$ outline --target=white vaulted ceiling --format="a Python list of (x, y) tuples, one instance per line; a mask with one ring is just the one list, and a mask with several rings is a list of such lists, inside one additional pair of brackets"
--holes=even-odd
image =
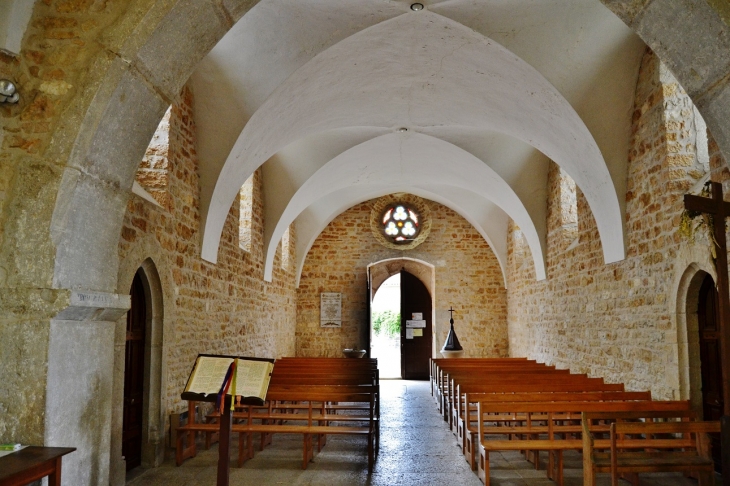
[(425, 10), (411, 11), (410, 2), (375, 0), (263, 0), (248, 12), (203, 60), (189, 82), (194, 92), (204, 227), (203, 258), (215, 263), (224, 220), (242, 184), (259, 166), (264, 166), (265, 277), (270, 280), (275, 249), (289, 223), (297, 222), (297, 270), (318, 233), (339, 213), (364, 200), (394, 192), (409, 192), (449, 206), (473, 224), (491, 246), (504, 270), (509, 217), (523, 230), (531, 251), (537, 279), (545, 278), (546, 205), (548, 160), (553, 160), (574, 179), (588, 201), (599, 230), (606, 263), (621, 260), (625, 255), (623, 221), (629, 134), (634, 91), (644, 44), (597, 0), (466, 0), (424, 1)]

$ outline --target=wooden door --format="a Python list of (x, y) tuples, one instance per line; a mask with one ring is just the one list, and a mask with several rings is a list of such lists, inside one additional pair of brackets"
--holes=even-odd
[[(702, 283), (699, 294), (698, 313), (698, 319), (700, 339), (700, 351), (703, 403), (703, 414), (705, 420), (720, 420), (723, 414), (724, 401), (722, 383), (719, 322), (717, 321), (718, 295), (712, 276), (707, 275)], [(712, 452), (716, 471), (721, 472), (721, 442), (719, 434), (711, 434)]]
[(122, 453), (126, 461), (126, 469), (129, 470), (141, 465), (143, 412), (144, 366), (144, 358), (147, 309), (144, 289), (139, 271), (134, 278), (130, 292), (131, 296), (131, 307), (127, 315), (126, 347), (125, 352), (125, 377), (123, 411), (123, 424)]
[[(416, 277), (402, 269), (400, 286), (401, 296), (401, 375), (403, 379), (422, 380), (429, 379), (429, 361), (431, 357), (432, 343), (432, 299), (426, 286)], [(426, 322), (426, 328), (407, 328), (406, 320), (412, 320), (412, 313), (420, 313)], [(410, 336), (408, 329), (415, 330), (414, 334), (419, 334), (418, 329), (421, 335)]]
[(363, 322), (361, 336), (361, 341), (363, 344), (363, 348), (367, 351), (365, 358), (372, 358), (371, 354), (372, 310), (371, 306), (372, 302), (370, 268), (367, 269), (366, 288), (366, 322)]

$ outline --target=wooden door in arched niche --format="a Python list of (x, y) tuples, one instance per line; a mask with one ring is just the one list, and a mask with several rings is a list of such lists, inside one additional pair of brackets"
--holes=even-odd
[[(720, 420), (723, 414), (724, 399), (723, 394), (720, 343), (721, 334), (717, 317), (718, 301), (718, 295), (715, 283), (710, 275), (706, 275), (699, 290), (698, 309), (698, 323), (700, 343), (700, 353), (702, 384), (703, 412), (704, 420)], [(716, 471), (721, 472), (721, 443), (719, 434), (711, 434), (712, 453)]]
[(147, 314), (147, 300), (140, 270), (136, 272), (130, 291), (131, 299), (131, 307), (127, 315), (125, 356), (123, 416), (122, 453), (126, 462), (126, 469), (130, 470), (141, 465), (144, 409), (143, 404), (145, 363), (144, 363)]

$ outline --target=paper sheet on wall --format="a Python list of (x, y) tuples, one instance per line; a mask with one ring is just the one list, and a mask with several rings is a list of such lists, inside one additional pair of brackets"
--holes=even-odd
[(423, 335), (423, 329), (413, 329), (413, 336), (416, 337), (422, 337)]
[(426, 326), (426, 321), (424, 320), (407, 320), (406, 323), (406, 327), (409, 328), (425, 328)]
[(406, 331), (406, 339), (413, 339), (413, 329), (409, 328), (407, 328)]

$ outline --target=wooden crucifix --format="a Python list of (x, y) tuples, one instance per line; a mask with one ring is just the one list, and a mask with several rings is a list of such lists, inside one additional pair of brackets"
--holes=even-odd
[(730, 217), (730, 202), (724, 202), (722, 186), (719, 182), (711, 182), (711, 189), (712, 198), (708, 198), (689, 194), (684, 195), (684, 205), (687, 210), (707, 213), (713, 215), (713, 226), (714, 240), (711, 244), (717, 244), (716, 253), (716, 260), (718, 301), (718, 316), (721, 339), (720, 340), (722, 380), (722, 388), (724, 400), (723, 412), (724, 416), (730, 416), (730, 321), (730, 302), (728, 280), (728, 266), (725, 222), (727, 217)]

